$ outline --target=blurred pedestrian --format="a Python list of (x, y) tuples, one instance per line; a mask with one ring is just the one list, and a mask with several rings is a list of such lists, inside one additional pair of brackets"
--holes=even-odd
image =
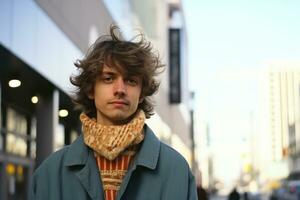
[(236, 187), (234, 188), (233, 189), (230, 193), (228, 197), (228, 200), (240, 200), (240, 196), (239, 192), (238, 192)]
[(243, 194), (243, 200), (249, 200), (248, 193), (246, 190)]
[(200, 185), (199, 186), (198, 184), (197, 189), (198, 200), (208, 200), (209, 198), (208, 199), (208, 194), (206, 190)]
[(279, 200), (279, 199), (275, 193), (272, 193), (269, 199), (272, 200)]
[(53, 199), (58, 200), (68, 199), (77, 200), (97, 199), (114, 200), (118, 195), (118, 199), (164, 199), (181, 200), (186, 199), (195, 200), (197, 195), (195, 180), (186, 161), (178, 152), (160, 141), (145, 123), (145, 119), (150, 117), (153, 113), (153, 105), (149, 98), (157, 91), (159, 84), (154, 78), (164, 66), (157, 55), (153, 51), (151, 45), (141, 33), (131, 41), (123, 40), (118, 26), (111, 26), (110, 35), (100, 37), (88, 52), (85, 58), (74, 63), (79, 73), (71, 78), (71, 83), (77, 87), (76, 94), (74, 100), (82, 109), (81, 120), (83, 133), (74, 143), (53, 154), (35, 171), (32, 182), (30, 199), (47, 200)]

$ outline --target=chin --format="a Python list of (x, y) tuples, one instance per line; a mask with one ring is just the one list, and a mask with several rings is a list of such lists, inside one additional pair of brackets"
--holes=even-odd
[(124, 124), (130, 121), (132, 117), (132, 113), (131, 115), (116, 115), (111, 117), (112, 121), (113, 121), (117, 124)]

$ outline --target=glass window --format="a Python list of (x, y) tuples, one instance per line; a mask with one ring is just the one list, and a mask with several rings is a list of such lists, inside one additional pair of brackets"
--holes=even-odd
[(3, 151), (3, 138), (1, 130), (1, 127), (0, 129), (0, 151)]
[(8, 188), (7, 189), (7, 199), (10, 200), (22, 199), (26, 199), (27, 177), (26, 178), (27, 168), (21, 165), (14, 164), (12, 163), (8, 163), (6, 166), (6, 180)]
[(64, 143), (65, 139), (65, 127), (61, 124), (59, 124), (54, 135), (54, 149), (55, 151), (63, 147), (65, 142)]
[(70, 134), (70, 143), (74, 142), (78, 137), (78, 133), (76, 131), (72, 130)]
[(27, 121), (25, 116), (18, 113), (14, 110), (11, 108), (7, 108), (7, 123), (6, 127), (7, 131), (6, 136), (6, 152), (22, 156), (26, 156), (27, 148), (26, 138), (27, 130)]
[(37, 128), (36, 130), (37, 123), (36, 118), (32, 118), (31, 125), (31, 137), (30, 152), (30, 157), (32, 158), (36, 158), (36, 142)]

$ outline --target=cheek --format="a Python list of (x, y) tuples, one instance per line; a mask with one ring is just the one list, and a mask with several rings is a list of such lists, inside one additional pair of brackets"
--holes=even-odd
[(92, 91), (93, 91), (93, 94), (94, 98), (100, 98), (106, 95), (107, 95), (107, 88), (98, 84), (96, 84)]
[(103, 104), (107, 95), (104, 90), (98, 87), (97, 89), (96, 86), (94, 91), (93, 98), (96, 105), (100, 105)]
[(143, 99), (141, 89), (138, 89), (136, 92), (136, 98), (139, 104), (140, 103), (144, 100)]

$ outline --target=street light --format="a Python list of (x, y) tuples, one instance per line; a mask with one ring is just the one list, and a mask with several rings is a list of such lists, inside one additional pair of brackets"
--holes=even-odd
[(16, 88), (20, 86), (21, 85), (21, 81), (18, 79), (11, 79), (11, 81), (10, 79), (8, 83), (9, 87), (14, 88)]

